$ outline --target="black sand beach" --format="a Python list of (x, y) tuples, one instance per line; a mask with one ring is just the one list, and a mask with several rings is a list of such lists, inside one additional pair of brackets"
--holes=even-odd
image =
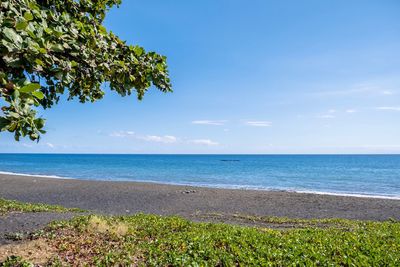
[(28, 202), (38, 202), (50, 204), (57, 204), (67, 207), (76, 207), (102, 214), (133, 214), (138, 212), (165, 215), (178, 215), (193, 220), (207, 220), (229, 222), (235, 222), (234, 214), (265, 216), (277, 216), (293, 218), (341, 218), (365, 220), (386, 220), (390, 218), (400, 220), (400, 200), (352, 197), (285, 192), (245, 190), (218, 189), (131, 182), (83, 181), (84, 180), (58, 179), (8, 175), (1, 174), (0, 179), (0, 197)]

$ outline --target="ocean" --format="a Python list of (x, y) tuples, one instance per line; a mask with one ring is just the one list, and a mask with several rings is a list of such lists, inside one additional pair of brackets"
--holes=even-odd
[(223, 188), (270, 190), (275, 190), (340, 195), (349, 195), (400, 199), (400, 155), (133, 155), (67, 154), (0, 154), (0, 173), (11, 174), (21, 174), (59, 178), (70, 178), (88, 180), (127, 181), (135, 181)]

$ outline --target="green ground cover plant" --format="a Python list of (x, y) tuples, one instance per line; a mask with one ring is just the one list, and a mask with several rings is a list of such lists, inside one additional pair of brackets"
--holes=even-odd
[(13, 200), (9, 200), (1, 198), (0, 199), (0, 215), (3, 215), (7, 213), (14, 212), (82, 212), (82, 210), (81, 209), (73, 208), (67, 208), (57, 205), (51, 205), (40, 203), (26, 203)]
[[(211, 223), (196, 223), (177, 217), (167, 217), (140, 214), (135, 216), (107, 217), (93, 215), (77, 217), (69, 221), (57, 222), (50, 225), (39, 238), (49, 247), (48, 263), (61, 266), (84, 264), (91, 266), (238, 266), (400, 266), (400, 222), (393, 221), (377, 222), (355, 221), (334, 219), (330, 220), (311, 220), (306, 228), (285, 230), (277, 230), (259, 227), (248, 227)], [(279, 223), (296, 222), (296, 220), (274, 218), (273, 221)], [(297, 220), (304, 227), (306, 220)]]

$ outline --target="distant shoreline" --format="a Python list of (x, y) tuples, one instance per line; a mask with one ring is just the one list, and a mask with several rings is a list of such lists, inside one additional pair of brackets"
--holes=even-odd
[(68, 207), (76, 207), (104, 214), (134, 214), (139, 212), (164, 215), (178, 215), (194, 220), (209, 220), (210, 214), (219, 214), (218, 221), (229, 222), (234, 218), (233, 214), (241, 214), (259, 216), (273, 216), (295, 218), (341, 218), (365, 220), (386, 220), (392, 218), (400, 221), (400, 200), (325, 195), (277, 191), (245, 190), (222, 189), (137, 182), (121, 182), (47, 178), (39, 177), (0, 174), (0, 197), (28, 202), (37, 202), (62, 205)]
[(233, 186), (225, 185), (221, 186), (211, 185), (213, 184), (208, 185), (198, 184), (170, 183), (156, 181), (138, 180), (123, 180), (125, 179), (117, 180), (95, 179), (91, 180), (71, 177), (63, 177), (55, 175), (49, 175), (29, 174), (0, 171), (0, 175), (22, 176), (42, 178), (57, 179), (73, 180), (92, 181), (115, 182), (122, 182), (145, 183), (160, 185), (183, 186), (216, 189), (241, 190), (250, 190), (272, 192), (283, 192), (305, 194), (312, 194), (321, 195), (336, 196), (351, 197), (362, 198), (383, 199), (396, 200), (400, 200), (400, 196), (371, 195), (356, 193), (325, 192), (320, 191), (304, 190), (291, 190), (275, 188), (249, 187), (251, 186)]
[(235, 153), (231, 154), (225, 153), (172, 153), (74, 153), (52, 152), (54, 153), (46, 152), (47, 153), (34, 152), (30, 153), (26, 152), (0, 152), (0, 154), (9, 155), (16, 155), (20, 154), (25, 155), (133, 155), (144, 156), (148, 155), (150, 156), (154, 155), (159, 156), (169, 156), (167, 155), (176, 156), (222, 156), (326, 156), (386, 156), (400, 156), (400, 153), (338, 153), (273, 153), (269, 154), (261, 153)]

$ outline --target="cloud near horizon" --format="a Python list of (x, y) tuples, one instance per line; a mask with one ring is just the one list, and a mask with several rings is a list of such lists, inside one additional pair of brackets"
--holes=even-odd
[(219, 145), (219, 143), (211, 140), (209, 139), (185, 139), (179, 138), (175, 136), (169, 135), (165, 135), (161, 136), (157, 135), (139, 135), (132, 131), (117, 131), (119, 132), (114, 132), (108, 135), (111, 137), (120, 138), (130, 138), (138, 140), (141, 140), (149, 142), (154, 142), (166, 144), (190, 144), (210, 146), (215, 146)]
[(195, 120), (191, 122), (193, 123), (191, 124), (206, 125), (212, 125), (219, 126), (223, 125), (228, 121), (224, 120)]
[(51, 143), (46, 143), (46, 147), (47, 146), (51, 148), (55, 148), (55, 145)]
[(220, 144), (217, 142), (215, 142), (209, 139), (196, 139), (194, 140), (189, 140), (188, 143), (193, 144), (199, 145), (212, 146), (216, 146)]
[(383, 88), (384, 86), (372, 84), (366, 84), (368, 83), (364, 84), (358, 84), (351, 86), (346, 89), (339, 90), (321, 91), (314, 93), (313, 94), (313, 95), (320, 96), (328, 96), (326, 97), (335, 96), (340, 96), (359, 95), (363, 95), (367, 94), (380, 95), (389, 96), (395, 94), (396, 92), (392, 90), (390, 90)]
[(174, 136), (170, 135), (165, 135), (161, 136), (157, 135), (139, 135), (137, 134), (133, 131), (117, 131), (119, 132), (114, 132), (108, 135), (111, 137), (122, 138), (131, 138), (139, 140), (142, 140), (150, 142), (156, 142), (168, 144), (169, 143), (176, 143), (178, 140), (178, 138)]
[(381, 110), (394, 111), (400, 111), (400, 106), (394, 106), (396, 107), (392, 106), (389, 106), (385, 107), (376, 107), (377, 110)]
[(246, 121), (245, 124), (249, 126), (258, 127), (268, 127), (272, 126), (272, 122), (268, 121)]
[(337, 117), (335, 116), (330, 114), (327, 114), (323, 115), (318, 115), (317, 118), (326, 119), (332, 119)]
[(119, 138), (126, 137), (133, 137), (135, 136), (135, 132), (131, 131), (117, 131), (119, 132), (114, 132), (108, 135), (111, 137), (121, 137)]
[(177, 137), (169, 135), (160, 136), (154, 135), (148, 135), (144, 136), (140, 136), (136, 138), (138, 139), (153, 142), (158, 142), (167, 144), (171, 143), (175, 143), (178, 141)]

